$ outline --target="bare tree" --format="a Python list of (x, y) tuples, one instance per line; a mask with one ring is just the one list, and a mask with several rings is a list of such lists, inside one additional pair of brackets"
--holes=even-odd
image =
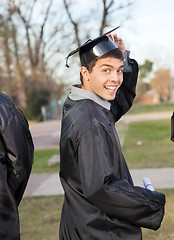
[(16, 98), (16, 103), (22, 108), (20, 109), (26, 110), (27, 106), (26, 86), (25, 82), (26, 80), (26, 78), (24, 70), (23, 64), (21, 64), (21, 60), (19, 53), (19, 44), (17, 40), (17, 30), (12, 20), (11, 19), (12, 28), (11, 33), (12, 31), (12, 37), (14, 48), (14, 54), (15, 64), (16, 78), (15, 76), (16, 82), (16, 87), (17, 91)]
[(79, 23), (74, 20), (73, 19), (71, 14), (70, 7), (71, 3), (69, 2), (66, 1), (68, 0), (64, 0), (64, 5), (68, 16), (73, 26), (75, 34), (76, 40), (76, 41), (79, 47), (81, 45), (79, 35), (79, 28), (78, 30)]
[[(11, 17), (17, 10), (14, 6), (14, 8), (10, 7), (9, 9), (8, 7), (8, 12), (3, 15), (0, 15), (0, 27), (4, 25), (8, 22), (10, 21)], [(1, 3), (0, 7), (4, 8), (3, 4), (1, 2), (0, 5)], [(9, 5), (8, 3), (7, 7)]]
[[(20, 6), (18, 6), (18, 13), (25, 27), (27, 43), (28, 50), (28, 54), (30, 62), (32, 73), (32, 79), (34, 84), (34, 80), (38, 78), (37, 73), (37, 69), (38, 71), (39, 63), (42, 67), (44, 64), (44, 56), (42, 52), (41, 53), (42, 48), (41, 48), (43, 43), (44, 43), (43, 37), (44, 35), (45, 26), (47, 22), (50, 10), (53, 0), (50, 0), (48, 4), (44, 18), (37, 35), (34, 36), (34, 35), (31, 36), (31, 32), (33, 31), (31, 23), (32, 14), (34, 7), (35, 3), (36, 5), (37, 0), (34, 0), (30, 10), (29, 18), (27, 19), (22, 12), (20, 8)], [(34, 37), (34, 48), (31, 43), (31, 38), (33, 38)], [(42, 70), (40, 69), (44, 70), (44, 68), (39, 69)], [(41, 60), (43, 61), (40, 63)]]
[[(3, 59), (0, 59), (1, 66), (6, 66), (3, 78), (7, 80), (3, 82), (3, 88), (10, 96), (14, 97), (17, 104), (24, 110), (27, 108), (27, 91), (33, 87), (37, 88), (42, 87), (49, 89), (56, 84), (53, 78), (52, 71), (48, 68), (51, 66), (50, 62), (54, 56), (55, 48), (55, 44), (53, 44), (59, 31), (59, 26), (55, 20), (54, 25), (48, 33), (48, 19), (53, 16), (51, 9), (54, 0), (47, 0), (43, 6), (43, 12), (39, 14), (40, 22), (39, 22), (34, 14), (38, 9), (38, 5), (42, 3), (38, 0), (34, 0), (29, 2), (25, 2), (14, 0), (6, 0), (8, 3), (3, 5), (4, 11), (4, 15), (0, 17), (0, 40), (3, 47), (1, 48)], [(10, 87), (15, 92), (10, 91)]]
[[(123, 1), (105, 0), (100, 0), (99, 3), (101, 6), (100, 18), (99, 27), (99, 35), (101, 35), (104, 33), (104, 29), (109, 26), (111, 25), (111, 24), (110, 18), (112, 14), (120, 15), (116, 13), (118, 13), (123, 9), (127, 9), (133, 5), (134, 4), (134, 0), (129, 0), (123, 3), (121, 2)], [(75, 21), (73, 18), (73, 14), (74, 14), (71, 10), (72, 4), (73, 6), (73, 1), (71, 0), (64, 0), (64, 4), (66, 12), (71, 24), (72, 24), (74, 30), (76, 42), (79, 47), (81, 45), (80, 34), (80, 25), (85, 22), (85, 20), (83, 20), (83, 18), (85, 19), (86, 16), (81, 16), (80, 19), (79, 19)], [(130, 17), (129, 13), (128, 15), (125, 15), (125, 20), (129, 19)], [(98, 11), (97, 6), (92, 12), (94, 13)], [(94, 17), (92, 16), (88, 16), (88, 19), (93, 19), (94, 21)], [(86, 37), (87, 38), (88, 36), (88, 32)], [(87, 22), (86, 20), (86, 25), (87, 24), (88, 20)]]

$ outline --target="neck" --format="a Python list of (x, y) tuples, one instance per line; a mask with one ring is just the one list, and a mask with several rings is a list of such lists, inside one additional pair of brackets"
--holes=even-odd
[(81, 88), (85, 90), (87, 89), (85, 87), (83, 83)]

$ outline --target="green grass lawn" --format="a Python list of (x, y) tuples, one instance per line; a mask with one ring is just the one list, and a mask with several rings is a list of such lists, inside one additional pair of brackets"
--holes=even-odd
[(35, 150), (34, 155), (34, 162), (32, 170), (32, 173), (47, 173), (58, 172), (59, 170), (59, 163), (56, 164), (51, 166), (48, 166), (48, 161), (53, 155), (57, 155), (59, 154), (59, 150), (57, 149), (44, 149), (42, 150)]
[[(173, 155), (174, 153), (174, 143), (170, 139), (170, 119), (168, 120), (157, 120), (140, 122), (130, 123), (126, 132), (124, 142), (122, 149), (127, 163), (129, 168), (139, 168), (170, 167), (174, 167)], [(142, 143), (142, 145), (137, 145), (138, 141)]]
[(57, 240), (58, 238), (58, 231), (63, 200), (63, 196), (50, 196), (48, 197), (40, 197), (24, 198), (21, 203), (19, 207), (20, 220), (21, 230), (21, 240)]
[[(21, 227), (21, 240), (58, 240), (58, 230), (60, 221), (60, 217), (63, 200), (63, 196), (52, 196), (50, 197), (44, 197), (24, 198), (21, 203), (19, 208)], [(159, 190), (166, 194), (166, 199), (167, 199), (165, 215), (164, 220), (160, 229), (156, 232), (148, 229), (143, 229), (143, 240), (174, 240), (174, 227), (173, 229), (174, 223), (174, 189), (169, 190)]]
[(148, 105), (140, 104), (134, 104), (130, 110), (129, 113), (132, 114), (146, 113), (155, 112), (162, 112), (169, 111), (173, 112), (174, 110), (174, 104), (172, 103), (162, 103), (158, 104), (152, 104)]
[[(127, 125), (124, 131), (122, 130), (124, 136), (124, 143), (122, 149), (127, 163), (130, 168), (168, 167), (174, 167), (173, 155), (174, 149), (174, 143), (170, 141), (171, 127), (170, 119), (166, 120), (157, 120), (131, 123)], [(48, 165), (48, 160), (54, 155), (59, 154), (59, 149), (45, 149), (43, 150), (37, 150), (35, 151), (33, 168), (31, 173), (44, 173), (59, 172), (59, 164), (56, 164), (50, 167)], [(142, 142), (142, 145), (138, 145), (137, 142)], [(121, 131), (119, 135), (122, 135)]]

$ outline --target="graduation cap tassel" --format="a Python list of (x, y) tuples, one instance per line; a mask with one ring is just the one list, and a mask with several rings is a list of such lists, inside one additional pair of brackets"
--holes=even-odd
[(69, 54), (65, 59), (66, 59), (66, 67), (69, 68), (68, 62), (68, 58), (74, 54), (78, 52), (79, 52), (79, 47), (75, 50), (74, 50), (71, 52)]
[(69, 68), (68, 61), (68, 57), (64, 58), (66, 59), (66, 64), (64, 65), (68, 68)]

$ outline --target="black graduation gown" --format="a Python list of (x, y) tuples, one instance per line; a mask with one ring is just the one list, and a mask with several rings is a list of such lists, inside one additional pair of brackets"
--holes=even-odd
[(28, 124), (22, 112), (16, 107), (14, 103), (6, 94), (0, 93), (0, 240), (20, 240), (20, 232), (18, 210), (17, 208), (21, 200), (29, 178), (33, 162), (34, 147), (33, 143), (29, 129)]
[(173, 114), (171, 117), (171, 141), (173, 141), (174, 143), (174, 111)]
[(164, 212), (165, 196), (157, 192), (152, 192), (146, 189), (134, 186), (127, 166), (122, 153), (121, 148), (115, 127), (115, 123), (130, 107), (134, 98), (137, 73), (137, 67), (136, 62), (133, 62), (134, 66), (134, 71), (130, 77), (130, 74), (124, 75), (124, 81), (122, 86), (117, 93), (116, 99), (112, 102), (111, 111), (108, 110), (89, 99), (73, 101), (68, 97), (64, 105), (60, 146), (60, 177), (65, 193), (64, 203), (62, 211), (59, 236), (60, 240), (112, 240), (110, 239), (138, 240), (142, 239), (141, 227), (144, 227), (156, 230), (160, 227)]

